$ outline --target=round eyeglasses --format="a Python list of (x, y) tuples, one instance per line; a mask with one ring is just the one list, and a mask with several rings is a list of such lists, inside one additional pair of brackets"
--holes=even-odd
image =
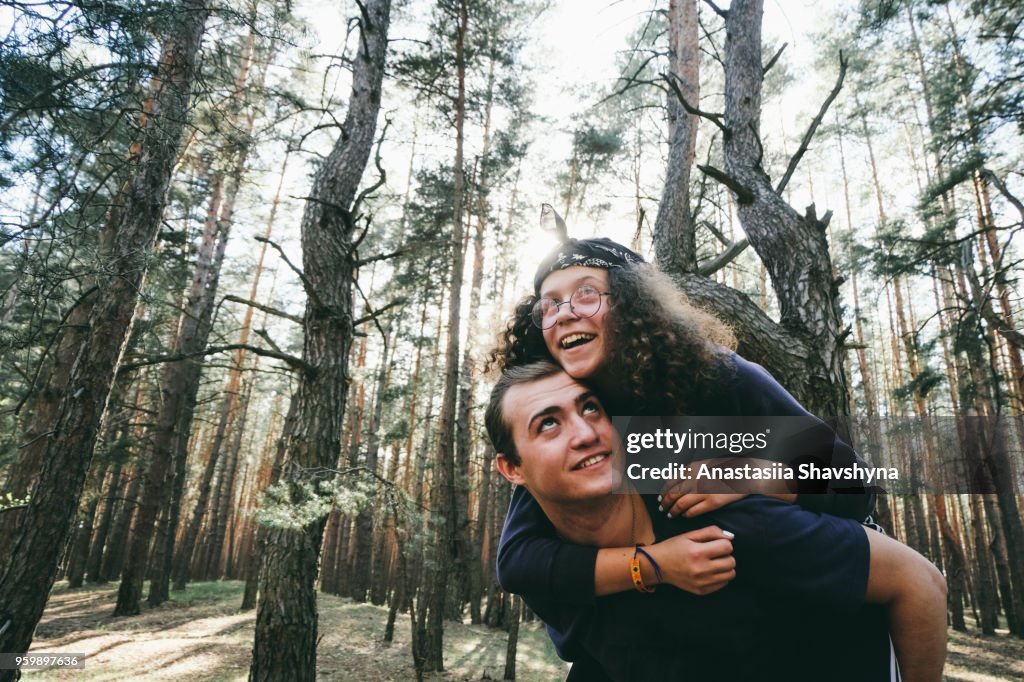
[(541, 298), (534, 304), (531, 314), (531, 318), (534, 325), (542, 330), (548, 329), (555, 326), (561, 306), (568, 304), (572, 313), (579, 318), (588, 318), (594, 316), (600, 309), (603, 296), (609, 296), (611, 292), (601, 292), (589, 285), (582, 285), (567, 300), (559, 302), (551, 298)]

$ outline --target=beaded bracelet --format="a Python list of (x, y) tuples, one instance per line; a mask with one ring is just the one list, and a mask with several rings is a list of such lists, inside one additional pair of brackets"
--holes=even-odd
[(651, 555), (639, 545), (635, 545), (634, 554), (630, 563), (630, 571), (632, 580), (636, 589), (641, 592), (648, 593), (652, 593), (656, 591), (656, 586), (646, 586), (643, 581), (640, 565), (639, 555), (645, 556), (654, 569), (657, 580), (661, 582), (662, 578), (660, 568)]

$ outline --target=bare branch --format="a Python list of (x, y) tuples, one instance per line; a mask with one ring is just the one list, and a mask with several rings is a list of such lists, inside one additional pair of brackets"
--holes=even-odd
[(356, 319), (353, 323), (354, 327), (363, 324), (368, 321), (374, 320), (385, 311), (390, 309), (407, 303), (407, 299), (398, 299), (368, 314)]
[(232, 295), (225, 295), (221, 300), (239, 303), (252, 307), (256, 309), (294, 322), (301, 325), (304, 321), (302, 317), (290, 314), (275, 308), (246, 299)]
[(1020, 214), (1023, 221), (1024, 219), (1024, 203), (1009, 191), (1005, 184), (992, 170), (982, 167), (981, 172), (982, 176), (989, 182), (996, 186), (999, 191), (1004, 197), (1009, 202), (1015, 207)]
[(783, 44), (775, 54), (763, 68), (762, 71), (762, 77), (767, 74), (770, 69), (775, 65), (788, 45), (788, 42)]
[[(325, 308), (316, 292), (312, 284), (306, 277), (302, 270), (293, 264), (284, 252), (281, 246), (275, 242), (260, 236), (253, 237), (256, 241), (268, 244), (276, 250), (284, 262), (300, 279), (307, 294), (318, 308)], [(305, 197), (306, 199), (315, 200), (315, 197)]]
[(638, 77), (645, 67), (652, 61), (666, 53), (659, 51), (653, 51), (652, 54), (643, 60), (634, 72), (632, 76), (621, 76), (618, 80), (624, 84), (597, 102), (600, 104), (623, 94), (634, 87), (641, 85), (653, 85), (660, 88), (656, 82), (645, 79), (639, 79)]
[(711, 0), (704, 0), (705, 4), (706, 4), (719, 16), (723, 19), (727, 19), (728, 15), (728, 11), (724, 10), (719, 7)]
[(728, 238), (722, 232), (715, 224), (707, 220), (701, 220), (699, 226), (706, 228), (717, 238), (720, 243), (727, 247), (734, 243)]
[(748, 239), (744, 238), (743, 239), (730, 243), (726, 250), (704, 263), (699, 265), (698, 269), (698, 273), (702, 276), (708, 277), (722, 268), (734, 260), (749, 244)]
[(310, 374), (315, 373), (315, 369), (302, 359), (292, 355), (247, 344), (235, 344), (212, 346), (196, 352), (157, 356), (141, 361), (122, 365), (118, 370), (118, 375), (146, 366), (178, 361), (235, 350), (245, 350), (255, 354), (283, 361), (293, 369)]
[(283, 352), (278, 344), (273, 340), (268, 331), (264, 327), (253, 331), (268, 344), (274, 351), (279, 352)]
[(755, 198), (753, 192), (737, 180), (728, 175), (724, 172), (710, 165), (698, 165), (698, 169), (727, 187), (733, 191), (737, 197), (737, 202), (744, 205), (752, 203)]
[(818, 113), (811, 123), (801, 142), (800, 147), (790, 160), (786, 171), (775, 190), (776, 194), (780, 194), (791, 179), (800, 161), (807, 150), (814, 135), (828, 109), (841, 90), (848, 66), (848, 59), (840, 52), (839, 58), (840, 62), (840, 70), (835, 86), (822, 105)]
[[(358, 215), (363, 201), (379, 188), (385, 184), (386, 180), (386, 173), (381, 163), (381, 157), (380, 150), (388, 129), (391, 124), (391, 119), (386, 117), (375, 150), (374, 164), (378, 172), (378, 177), (377, 181), (362, 191), (357, 197), (353, 204), (350, 212), (353, 217)], [(362, 239), (362, 237), (356, 243), (356, 247)]]
[(354, 266), (358, 268), (371, 263), (379, 261), (386, 260), (403, 255), (408, 250), (403, 248), (388, 253), (356, 260)]
[(366, 295), (363, 291), (359, 283), (358, 279), (354, 278), (353, 281), (357, 290), (360, 294), (364, 302), (367, 312), (361, 319), (367, 318), (372, 321), (382, 337), (385, 343), (387, 343), (388, 335), (382, 327), (378, 318), (379, 312), (374, 311)]
[(1012, 328), (1007, 322), (1005, 318), (993, 309), (991, 297), (985, 294), (982, 290), (973, 266), (973, 259), (970, 242), (966, 242), (961, 245), (961, 258), (973, 301), (974, 306), (990, 326), (998, 333), (1012, 346), (1019, 350), (1024, 350), (1024, 333)]
[(662, 73), (661, 78), (666, 81), (675, 94), (681, 104), (686, 111), (691, 114), (708, 120), (715, 124), (723, 133), (728, 138), (729, 132), (722, 121), (722, 115), (703, 111), (691, 105), (686, 99), (676, 82), (678, 75)]
[(359, 0), (355, 0), (361, 14), (361, 20), (359, 21), (360, 29), (360, 41), (363, 47), (363, 54), (370, 55), (370, 49), (365, 34), (367, 29), (373, 29), (372, 22), (364, 3)]

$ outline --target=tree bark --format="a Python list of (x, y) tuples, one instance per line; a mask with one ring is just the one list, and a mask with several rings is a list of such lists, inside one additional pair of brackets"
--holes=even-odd
[[(373, 562), (370, 558), (382, 550), (374, 535), (374, 504), (368, 504), (358, 513), (355, 523), (355, 550), (356, 560), (350, 573), (349, 594), (355, 602), (366, 602), (371, 585)], [(391, 352), (394, 342), (390, 326), (383, 331), (383, 343), (381, 365), (378, 371), (376, 386), (373, 397), (373, 405), (367, 432), (367, 444), (364, 465), (367, 470), (367, 481), (376, 491), (378, 484), (374, 476), (377, 472), (378, 467), (381, 419), (391, 360)]]
[[(472, 445), (474, 398), (477, 375), (474, 339), (478, 337), (482, 320), (477, 315), (469, 323), (469, 330), (460, 369), (457, 417), (455, 485), (457, 512), (455, 538), (458, 548), (452, 583), (463, 588), (450, 595), (453, 615), (457, 618), (461, 613), (465, 603), (469, 602), (471, 622), (478, 624), (481, 620), (479, 595), (481, 582), (479, 575), (479, 551), (472, 541), (469, 497), (472, 473), (470, 467)], [(472, 241), (473, 249), (473, 265), (469, 296), (469, 311), (479, 311), (484, 271), (484, 234), (488, 213), (486, 198), (489, 188), (489, 180), (486, 163), (481, 163), (476, 185), (475, 222)], [(491, 130), (494, 93), (494, 60), (490, 61), (488, 74), (481, 158), (486, 160), (491, 151)]]
[(445, 616), (450, 562), (459, 561), (456, 528), (458, 513), (455, 474), (455, 426), (459, 367), (459, 341), (464, 259), (464, 207), (465, 181), (463, 165), (464, 132), (466, 97), (466, 66), (465, 43), (469, 23), (467, 0), (459, 0), (455, 52), (457, 91), (455, 98), (455, 156), (453, 164), (454, 187), (453, 196), (453, 228), (450, 241), (452, 259), (449, 282), (448, 337), (445, 355), (445, 376), (435, 463), (432, 504), (442, 517), (434, 523), (435, 540), (432, 549), (435, 555), (425, 580), (426, 615), (424, 619), (426, 639), (423, 643), (423, 669), (430, 672), (443, 670), (443, 620)]
[(819, 221), (812, 205), (804, 216), (799, 215), (776, 191), (762, 165), (763, 148), (759, 136), (763, 74), (761, 32), (763, 0), (739, 0), (731, 4), (726, 19), (725, 96), (724, 124), (728, 132), (724, 136), (725, 171), (737, 190), (737, 213), (748, 239), (766, 267), (779, 301), (781, 331), (790, 339), (789, 352), (801, 358), (802, 377), (785, 383), (813, 412), (825, 416), (842, 416), (848, 414), (847, 383), (843, 367), (845, 334), (841, 319), (838, 282), (833, 280), (831, 259), (826, 238), (827, 217)]
[(522, 620), (523, 605), (522, 600), (518, 595), (513, 598), (512, 615), (507, 643), (506, 660), (503, 677), (504, 681), (514, 681), (516, 678), (516, 659), (520, 621)]
[(69, 555), (67, 572), (68, 588), (77, 588), (82, 586), (84, 577), (89, 548), (90, 540), (93, 534), (93, 527), (96, 510), (99, 500), (98, 490), (79, 516), (79, 526), (74, 533), (74, 540), (71, 544)]
[(670, 71), (665, 77), (673, 81), (678, 90), (670, 88), (667, 97), (669, 148), (666, 176), (654, 228), (654, 244), (657, 261), (663, 271), (677, 276), (697, 271), (696, 230), (690, 205), (690, 176), (695, 155), (698, 118), (684, 109), (683, 99), (692, 107), (699, 107), (699, 60), (697, 6), (696, 0), (669, 0), (669, 61)]
[[(160, 382), (161, 400), (148, 454), (150, 463), (145, 475), (134, 536), (123, 573), (114, 616), (137, 615), (140, 611), (140, 601), (150, 548), (156, 531), (157, 516), (169, 501), (175, 472), (175, 459), (185, 457), (202, 368), (201, 360), (193, 359), (168, 363), (164, 367)], [(229, 224), (219, 219), (221, 177), (216, 181), (185, 307), (181, 316), (172, 350), (173, 355), (191, 355), (205, 347), (212, 327), (212, 314), (215, 306), (220, 272), (225, 253)], [(155, 606), (166, 599), (166, 589), (157, 589), (150, 594), (150, 605)], [(157, 545), (155, 555), (162, 557), (162, 549)], [(166, 582), (166, 575), (161, 575), (161, 582)]]
[[(167, 199), (167, 190), (188, 113), (196, 59), (208, 15), (207, 0), (182, 0), (175, 25), (163, 43), (161, 58), (154, 77), (147, 122), (133, 151), (135, 170), (122, 193), (100, 240), (109, 273), (102, 276), (90, 296), (88, 326), (79, 348), (74, 348), (67, 390), (60, 399), (32, 499), (24, 513), (0, 579), (0, 624), (10, 623), (6, 630), (0, 625), (0, 651), (14, 653), (26, 651), (53, 584), (60, 553), (76, 511), (115, 374), (131, 330), (133, 315)], [(17, 671), (0, 671), (0, 680), (14, 679)]]
[[(225, 394), (211, 452), (201, 479), (197, 500), (174, 560), (173, 575), (173, 590), (183, 590), (191, 577), (192, 560), (203, 518), (206, 514), (215, 470), (225, 435), (233, 423), (241, 386), (241, 378), (246, 358), (246, 351), (240, 347), (234, 354), (231, 368), (225, 389)], [(283, 162), (278, 185), (271, 207), (250, 289), (248, 301), (256, 301), (267, 250), (279, 204), (288, 158), (287, 153)], [(252, 306), (247, 306), (237, 344), (241, 346), (247, 345), (250, 337), (254, 310)]]
[[(282, 479), (293, 502), (300, 502), (316, 492), (316, 480), (338, 461), (349, 378), (348, 361), (353, 338), (352, 282), (356, 260), (353, 241), (359, 216), (356, 193), (372, 149), (380, 103), (391, 5), (390, 0), (369, 0), (362, 4), (359, 50), (354, 63), (352, 90), (341, 136), (317, 173), (302, 218), (303, 267), (307, 298), (304, 320), (305, 336), (303, 357), (310, 369), (299, 376), (291, 410), (295, 410), (281, 438), (285, 459)], [(320, 518), (299, 528), (268, 528), (262, 548), (262, 566), (250, 680), (315, 680), (316, 672), (317, 616), (315, 586), (325, 518)]]
[(115, 498), (122, 486), (122, 464), (117, 462), (108, 476), (109, 481), (105, 488), (101, 489), (101, 505), (93, 541), (90, 550), (86, 566), (86, 581), (92, 583), (104, 582), (101, 569), (103, 554), (103, 550), (110, 532), (114, 508)]

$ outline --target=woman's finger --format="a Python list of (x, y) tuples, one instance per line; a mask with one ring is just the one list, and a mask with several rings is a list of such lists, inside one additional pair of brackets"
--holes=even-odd
[(674, 502), (663, 501), (662, 506), (670, 518), (675, 518), (685, 514), (691, 516), (687, 512), (693, 507), (703, 502), (707, 495), (703, 493), (689, 492), (676, 498)]
[(688, 481), (673, 480), (666, 483), (659, 498), (659, 505), (663, 512), (667, 512), (675, 505), (679, 498), (691, 492), (692, 488), (692, 482)]
[(700, 500), (687, 508), (686, 516), (691, 518), (720, 508), (748, 496), (743, 493), (729, 493), (727, 494), (706, 494)]

